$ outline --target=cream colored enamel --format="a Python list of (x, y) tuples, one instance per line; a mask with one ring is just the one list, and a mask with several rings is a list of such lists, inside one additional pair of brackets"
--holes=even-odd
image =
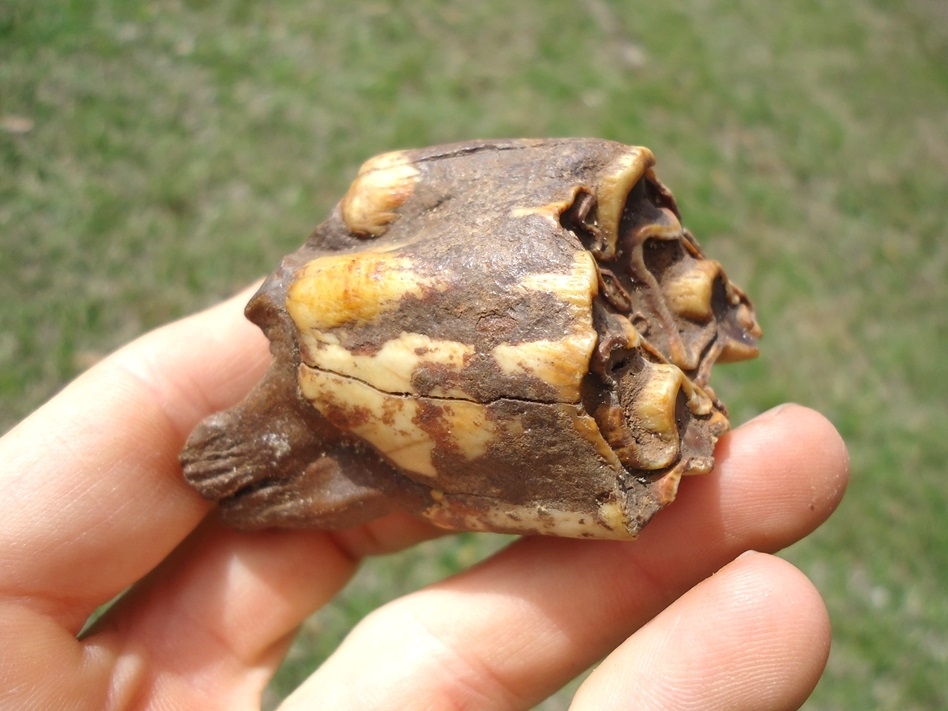
[(686, 462), (686, 466), (682, 468), (681, 474), (689, 476), (698, 476), (709, 473), (713, 470), (714, 461), (713, 457), (695, 457), (690, 459)]
[(308, 263), (300, 269), (288, 290), (286, 306), (291, 317), (300, 331), (331, 329), (350, 322), (370, 321), (387, 312), (397, 309), (401, 301), (407, 297), (423, 298), (428, 291), (443, 291), (448, 288), (450, 276), (446, 273), (437, 278), (423, 277), (416, 272), (410, 259), (390, 252), (369, 252), (323, 256)]
[[(403, 332), (399, 337), (386, 341), (377, 352), (369, 354), (352, 353), (338, 344), (338, 340), (334, 338), (335, 344), (325, 342), (325, 334), (318, 332), (303, 332), (304, 358), (308, 364), (321, 369), (358, 379), (384, 392), (396, 394), (418, 394), (412, 383), (412, 375), (423, 363), (459, 371), (463, 369), (466, 358), (474, 353), (474, 347), (457, 342), (433, 339), (424, 334)], [(434, 388), (427, 393), (432, 397), (456, 398), (468, 400), (472, 397), (460, 387)]]
[(559, 225), (561, 215), (575, 203), (576, 198), (583, 186), (577, 185), (571, 189), (569, 196), (559, 201), (555, 201), (547, 204), (535, 206), (525, 206), (515, 207), (511, 209), (510, 216), (514, 218), (520, 218), (533, 215), (537, 215), (549, 220)]
[(599, 515), (609, 529), (616, 531), (626, 530), (627, 521), (626, 516), (621, 505), (615, 501), (607, 501), (600, 505), (599, 510)]
[(609, 445), (603, 437), (602, 433), (594, 418), (580, 412), (574, 406), (562, 405), (567, 408), (572, 417), (574, 430), (584, 439), (593, 444), (598, 455), (611, 467), (618, 470), (622, 465), (614, 450)]
[(569, 273), (540, 273), (526, 275), (518, 286), (525, 290), (545, 292), (554, 294), (578, 311), (577, 315), (588, 314), (592, 299), (598, 292), (599, 275), (595, 259), (589, 251), (579, 250), (574, 253), (573, 261)]
[(608, 317), (612, 323), (616, 324), (621, 328), (625, 341), (625, 347), (631, 350), (639, 348), (643, 344), (644, 340), (640, 332), (635, 327), (625, 314), (611, 313)]
[(673, 469), (659, 480), (657, 491), (659, 501), (662, 506), (670, 504), (675, 500), (684, 468), (685, 463), (681, 462)]
[(569, 318), (570, 326), (559, 340), (546, 339), (512, 344), (501, 344), (492, 349), (492, 355), (501, 371), (508, 376), (524, 375), (539, 378), (553, 387), (562, 402), (577, 402), (580, 397), (580, 384), (587, 371), (592, 351), (598, 341), (598, 335), (592, 325), (592, 301), (598, 290), (598, 274), (595, 261), (591, 254), (583, 250), (575, 253), (570, 272), (532, 274), (525, 277), (517, 287), (522, 290), (549, 293), (559, 298)]
[(656, 220), (649, 224), (641, 227), (638, 232), (638, 239), (642, 241), (650, 238), (664, 240), (677, 240), (681, 238), (683, 233), (683, 229), (680, 222), (675, 214), (667, 208), (660, 208), (661, 212), (665, 214), (661, 220)]
[(437, 446), (452, 451), (470, 460), (482, 456), (496, 437), (496, 427), (487, 415), (487, 408), (483, 405), (467, 401), (404, 397), (381, 392), (363, 382), (303, 365), (299, 371), (299, 382), (304, 397), (333, 424), (362, 438), (403, 470), (429, 477), (437, 477), (437, 472), (432, 456)]
[[(703, 417), (711, 414), (714, 409), (712, 400), (704, 390), (696, 385), (690, 379), (684, 378), (682, 386), (688, 398), (688, 405), (693, 414)], [(717, 413), (719, 415), (727, 422), (726, 417)]]
[(675, 415), (677, 393), (686, 379), (678, 367), (666, 364), (651, 364), (649, 378), (640, 390), (631, 406), (634, 410), (635, 418), (653, 438), (646, 447), (641, 447), (638, 453), (643, 469), (659, 469), (671, 465), (679, 454), (679, 435)]
[(654, 154), (646, 147), (629, 147), (610, 165), (606, 174), (600, 179), (597, 192), (597, 217), (600, 231), (606, 239), (605, 244), (604, 257), (609, 258), (615, 256), (619, 225), (628, 195), (635, 184), (655, 162)]
[(412, 165), (412, 159), (403, 151), (391, 151), (376, 155), (366, 160), (359, 168), (358, 175), (361, 176), (373, 172), (382, 172), (396, 168)]
[(394, 211), (409, 199), (421, 173), (401, 152), (392, 152), (375, 157), (364, 164), (340, 204), (341, 215), (349, 231), (358, 236), (379, 236), (387, 230), (388, 226), (398, 216)]
[(435, 444), (432, 438), (414, 423), (418, 412), (418, 402), (414, 399), (388, 395), (356, 380), (304, 366), (299, 369), (299, 382), (303, 396), (327, 419), (341, 429), (348, 430), (370, 443), (381, 453), (406, 470), (430, 477), (438, 475), (431, 459)]
[(455, 504), (453, 497), (446, 493), (443, 498), (427, 509), (423, 515), (434, 524), (447, 528), (486, 531), (514, 531), (520, 533), (532, 533), (573, 538), (588, 538), (593, 537), (601, 539), (628, 540), (633, 538), (625, 527), (624, 518), (617, 505), (601, 507), (599, 516), (555, 509), (544, 506), (532, 506), (508, 504), (499, 504), (485, 511), (472, 512), (463, 502)]
[(460, 400), (436, 401), (443, 408), (441, 418), (451, 442), (452, 448), (458, 450), (466, 460), (474, 460), (484, 455), (489, 447), (497, 438), (497, 427), (493, 420), (489, 419), (487, 407), (481, 404)]
[(500, 344), (492, 350), (492, 355), (501, 371), (506, 375), (513, 377), (522, 375), (537, 378), (550, 385), (556, 390), (558, 400), (565, 402), (578, 402), (580, 395), (580, 383), (586, 372), (590, 348), (595, 345), (595, 337), (591, 338), (567, 336), (557, 341), (544, 340), (528, 342), (520, 344)]
[(712, 295), (714, 283), (721, 273), (721, 265), (713, 260), (698, 260), (686, 271), (663, 283), (663, 292), (670, 308), (683, 317), (696, 320), (705, 320), (712, 318)]

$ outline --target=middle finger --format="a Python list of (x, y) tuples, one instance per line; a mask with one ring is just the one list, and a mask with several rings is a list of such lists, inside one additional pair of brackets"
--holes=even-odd
[(329, 708), (458, 708), (513, 709), (530, 707), (604, 655), (682, 593), (748, 548), (773, 552), (807, 534), (827, 517), (839, 500), (846, 473), (846, 452), (831, 425), (814, 412), (793, 406), (736, 430), (719, 448), (720, 463), (714, 475), (687, 481), (679, 502), (652, 523), (635, 544), (534, 538), (523, 540), (470, 571), (382, 608), (359, 625), (334, 656), (289, 699), (285, 708), (304, 708), (315, 700)]

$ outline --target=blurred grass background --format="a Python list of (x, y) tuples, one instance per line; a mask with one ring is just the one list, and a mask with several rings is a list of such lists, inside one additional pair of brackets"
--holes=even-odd
[[(659, 159), (659, 173), (680, 200), (686, 223), (755, 300), (767, 335), (760, 361), (716, 371), (715, 383), (739, 422), (786, 399), (800, 401), (827, 413), (849, 442), (854, 480), (841, 510), (814, 536), (784, 553), (813, 579), (827, 599), (834, 623), (834, 645), (827, 672), (807, 709), (948, 709), (948, 536), (945, 464), (948, 459), (948, 219), (948, 5), (939, 0), (760, 3), (749, 0), (445, 2), (210, 1), (1, 0), (0, 23), (0, 431), (6, 430), (99, 356), (147, 329), (216, 301), (271, 269), (327, 213), (364, 159), (380, 151), (476, 137), (592, 135), (651, 146)], [(336, 605), (310, 620), (267, 696), (271, 706), (316, 666), (360, 616), (383, 602), (481, 558), (506, 541), (495, 536), (458, 536), (367, 564)], [(540, 708), (566, 709), (569, 693), (562, 693)]]

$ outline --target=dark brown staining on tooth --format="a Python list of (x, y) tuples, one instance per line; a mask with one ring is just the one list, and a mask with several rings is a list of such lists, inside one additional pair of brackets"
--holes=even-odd
[(753, 357), (760, 332), (751, 303), (680, 224), (681, 214), (671, 192), (657, 179), (650, 150), (596, 139), (515, 139), (468, 142), (392, 153), (370, 160), (342, 201), (299, 249), (284, 259), (249, 303), (246, 313), (269, 337), (274, 361), (264, 380), (236, 407), (207, 419), (194, 433), (181, 457), (185, 478), (208, 499), (219, 502), (228, 523), (247, 528), (279, 526), (339, 529), (356, 526), (395, 510), (404, 510), (448, 528), (630, 539), (675, 495), (680, 475), (710, 469), (716, 439), (727, 428), (726, 410), (706, 384), (715, 361)]

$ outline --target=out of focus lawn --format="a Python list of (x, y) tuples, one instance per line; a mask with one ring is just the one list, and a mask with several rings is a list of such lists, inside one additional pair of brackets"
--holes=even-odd
[[(807, 709), (948, 709), (948, 516), (948, 238), (948, 6), (936, 0), (764, 3), (749, 0), (636, 3), (617, 0), (393, 3), (104, 1), (5, 0), (0, 6), (0, 430), (6, 430), (97, 357), (147, 329), (215, 301), (270, 269), (321, 220), (363, 159), (382, 150), (476, 137), (510, 135), (595, 135), (650, 146), (700, 241), (755, 298), (767, 334), (761, 360), (715, 373), (716, 386), (740, 421), (784, 400), (798, 400), (827, 413), (847, 439), (853, 458), (853, 485), (839, 513), (815, 535), (785, 553), (822, 589), (834, 621), (834, 646), (827, 673)], [(495, 536), (460, 536), (368, 564), (336, 605), (309, 622), (269, 694), (271, 704), (313, 669), (361, 615), (388, 599), (448, 574), (504, 543)], [(566, 709), (568, 696), (561, 693), (541, 708)]]

